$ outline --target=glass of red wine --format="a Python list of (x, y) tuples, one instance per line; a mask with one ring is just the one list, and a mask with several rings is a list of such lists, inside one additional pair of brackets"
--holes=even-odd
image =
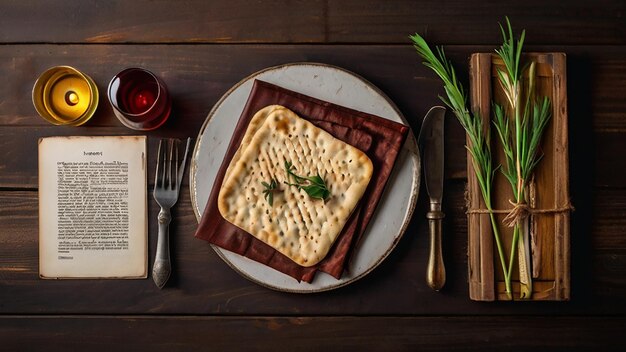
[(171, 98), (164, 83), (158, 77), (148, 70), (141, 68), (127, 68), (115, 75), (108, 86), (108, 97), (113, 109), (114, 113), (121, 123), (132, 129), (145, 131), (155, 129), (162, 125), (169, 117), (171, 110)]

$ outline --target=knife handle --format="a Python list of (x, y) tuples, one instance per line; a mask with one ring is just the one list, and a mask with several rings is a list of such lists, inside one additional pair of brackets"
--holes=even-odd
[(426, 278), (428, 284), (433, 290), (438, 291), (444, 286), (446, 279), (445, 268), (442, 255), (442, 219), (446, 216), (441, 210), (435, 210), (427, 212), (426, 216), (429, 222), (430, 247)]

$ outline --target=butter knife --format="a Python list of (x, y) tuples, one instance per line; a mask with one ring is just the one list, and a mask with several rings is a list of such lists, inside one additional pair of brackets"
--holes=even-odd
[(446, 278), (445, 269), (442, 254), (442, 220), (445, 215), (442, 211), (442, 201), (444, 170), (444, 118), (446, 110), (443, 106), (434, 106), (429, 110), (424, 119), (418, 139), (423, 155), (422, 160), (426, 189), (430, 199), (430, 205), (428, 213), (426, 214), (429, 224), (429, 228), (430, 246), (426, 277), (427, 284), (437, 292), (444, 286)]

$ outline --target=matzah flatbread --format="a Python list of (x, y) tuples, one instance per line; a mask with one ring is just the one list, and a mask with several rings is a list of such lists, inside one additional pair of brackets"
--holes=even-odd
[[(331, 136), (286, 108), (279, 106), (270, 106), (260, 111), (253, 117), (239, 149), (231, 161), (218, 197), (218, 205), (221, 215), (228, 221), (271, 246), (298, 264), (306, 267), (315, 265), (326, 256), (367, 187), (373, 172), (372, 162), (363, 152)], [(299, 176), (314, 176), (318, 174), (323, 178), (331, 195), (325, 200), (311, 198), (304, 190), (284, 184), (287, 179), (284, 162), (291, 162)], [(272, 178), (277, 180), (279, 186), (273, 197), (273, 205), (269, 204), (263, 194), (264, 187), (261, 182), (269, 183)]]
[(268, 115), (275, 110), (280, 109), (287, 109), (280, 105), (270, 105), (256, 112), (250, 121), (243, 137), (240, 145), (233, 156), (229, 165), (225, 173), (224, 180), (228, 179), (230, 172), (236, 163), (240, 158), (242, 153), (247, 147), (250, 143), (254, 135), (265, 121)]

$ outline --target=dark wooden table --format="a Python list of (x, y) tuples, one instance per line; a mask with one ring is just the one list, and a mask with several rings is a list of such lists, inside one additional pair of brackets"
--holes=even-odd
[[(47, 1), (4, 0), (0, 6), (0, 148), (0, 290), (0, 351), (63, 349), (92, 350), (136, 349), (147, 350), (360, 350), (547, 349), (598, 350), (626, 348), (626, 10), (624, 0), (526, 1), (243, 1), (87, 1), (83, 0)], [(527, 28), (528, 51), (562, 51), (568, 54), (568, 77), (571, 192), (576, 210), (572, 217), (572, 298), (570, 302), (534, 303), (476, 303), (468, 299), (466, 251), (467, 239), (463, 197), (466, 177), (463, 131), (451, 118), (446, 122), (445, 253), (449, 281), (441, 293), (432, 292), (424, 282), (427, 248), (426, 201), (422, 193), (415, 216), (401, 242), (384, 263), (364, 279), (336, 291), (307, 295), (276, 292), (253, 284), (229, 268), (206, 243), (192, 237), (197, 225), (186, 191), (174, 212), (172, 235), (174, 274), (167, 287), (159, 291), (151, 280), (42, 281), (38, 277), (38, 213), (47, 209), (38, 209), (37, 139), (49, 135), (135, 135), (116, 120), (103, 92), (113, 74), (128, 66), (142, 66), (156, 72), (167, 84), (174, 98), (174, 114), (165, 126), (147, 134), (152, 158), (158, 137), (195, 137), (210, 109), (230, 87), (249, 74), (266, 67), (295, 61), (314, 61), (340, 66), (365, 77), (390, 96), (417, 132), (424, 115), (442, 92), (439, 80), (421, 63), (406, 36), (419, 31), (433, 44), (443, 44), (466, 83), (469, 53), (491, 51), (501, 42), (497, 23), (509, 15), (516, 29)], [(74, 66), (95, 78), (103, 98), (93, 119), (83, 127), (55, 127), (38, 118), (31, 102), (31, 89), (36, 77), (48, 67), (63, 64)], [(157, 205), (150, 198), (150, 263), (155, 250)]]

